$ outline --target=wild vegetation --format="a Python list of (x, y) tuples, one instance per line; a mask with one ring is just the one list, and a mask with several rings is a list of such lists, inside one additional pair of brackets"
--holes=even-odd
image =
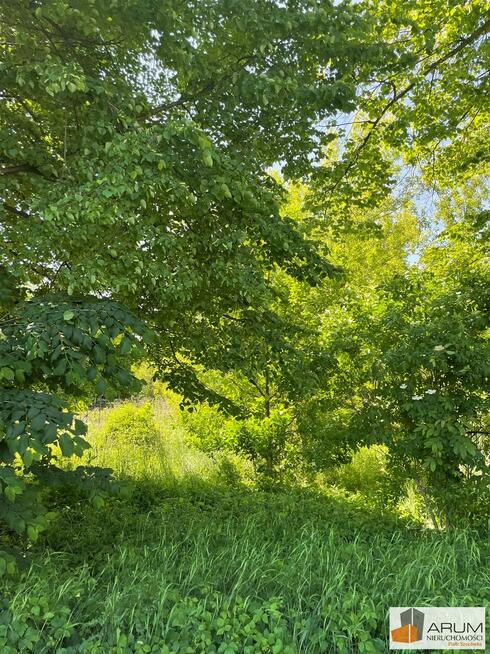
[(0, 643), (2, 652), (125, 654), (145, 652), (386, 652), (389, 605), (488, 605), (488, 539), (490, 495), (490, 343), (488, 74), (490, 21), (483, 0), (443, 1), (207, 0), (20, 0), (0, 4), (0, 235)]
[[(426, 528), (418, 517), (418, 499), (409, 493), (395, 510), (382, 503), (390, 483), (380, 463), (385, 454), (363, 451), (345, 468), (337, 469), (329, 478), (311, 480), (307, 488), (289, 485), (278, 492), (257, 488), (247, 462), (233, 455), (210, 458), (187, 444), (187, 431), (175, 399), (155, 399), (151, 413), (145, 401), (90, 412), (88, 437), (92, 449), (85, 451), (83, 463), (112, 468), (123, 488), (87, 500), (87, 493), (63, 488), (52, 492), (49, 503), (57, 509), (43, 538), (29, 548), (17, 579), (3, 578), (0, 641), (3, 653), (44, 652), (107, 654), (127, 653), (260, 652), (385, 652), (388, 633), (386, 612), (402, 598), (413, 605), (488, 605), (490, 544), (484, 533), (458, 527), (443, 533)], [(143, 439), (151, 417), (151, 440)]]

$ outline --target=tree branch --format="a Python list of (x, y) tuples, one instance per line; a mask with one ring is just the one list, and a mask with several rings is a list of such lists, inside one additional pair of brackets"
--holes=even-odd
[(257, 54), (252, 54), (250, 55), (245, 55), (236, 61), (233, 67), (229, 70), (220, 78), (216, 80), (211, 80), (200, 89), (193, 94), (183, 93), (175, 100), (155, 106), (151, 111), (144, 115), (145, 118), (151, 118), (171, 109), (196, 100), (217, 88), (227, 79), (233, 75), (233, 73), (245, 63), (257, 58)]
[[(333, 186), (330, 190), (332, 193), (337, 187), (343, 178), (347, 176), (350, 171), (355, 165), (359, 159), (361, 151), (365, 148), (379, 124), (391, 108), (408, 94), (417, 84), (419, 80), (415, 80), (393, 95), (393, 96), (386, 104), (377, 118), (373, 120), (371, 127), (355, 151), (354, 155), (348, 164), (342, 176)], [(422, 79), (437, 69), (442, 64), (457, 54), (466, 47), (470, 45), (486, 34), (490, 29), (490, 19), (487, 19), (480, 27), (467, 37), (459, 41), (457, 45), (426, 67), (422, 74)]]
[(7, 166), (0, 169), (0, 174), (5, 175), (15, 174), (25, 172), (31, 172), (42, 176), (42, 173), (38, 169), (33, 166), (29, 164), (17, 164), (19, 165)]
[(3, 204), (3, 208), (7, 211), (20, 217), (25, 218), (31, 218), (30, 214), (24, 211), (18, 209), (8, 204), (4, 203)]

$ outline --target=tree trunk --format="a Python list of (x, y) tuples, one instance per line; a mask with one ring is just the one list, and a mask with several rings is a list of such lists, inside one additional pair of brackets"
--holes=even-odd
[(436, 530), (440, 530), (440, 525), (438, 520), (437, 520), (433, 505), (428, 495), (427, 490), (425, 486), (418, 475), (414, 475), (416, 484), (419, 491), (423, 499), (428, 513), (431, 519), (433, 525)]

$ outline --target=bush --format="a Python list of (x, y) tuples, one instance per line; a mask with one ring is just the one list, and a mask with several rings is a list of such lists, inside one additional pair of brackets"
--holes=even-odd
[(239, 422), (232, 418), (228, 417), (224, 414), (215, 406), (204, 403), (193, 408), (193, 411), (182, 411), (182, 419), (187, 432), (187, 442), (201, 450), (207, 453), (214, 453), (220, 451), (232, 451), (236, 449), (236, 436), (239, 426)]
[(328, 476), (328, 481), (352, 493), (359, 493), (371, 499), (385, 500), (391, 486), (387, 468), (387, 448), (380, 446), (362, 447), (352, 455), (351, 461), (334, 469)]
[(183, 420), (188, 435), (187, 439), (189, 443), (207, 453), (230, 452), (243, 456), (250, 462), (258, 475), (267, 479), (280, 479), (288, 469), (292, 469), (297, 465), (292, 416), (285, 410), (273, 409), (269, 417), (259, 417), (253, 416), (240, 420), (226, 416), (216, 407), (205, 404), (201, 404), (192, 411), (183, 413)]
[(109, 413), (101, 432), (101, 435), (108, 445), (127, 444), (150, 446), (155, 441), (158, 436), (158, 431), (152, 408), (150, 403), (146, 403), (141, 406), (137, 406), (133, 404), (126, 403), (112, 409)]
[(243, 453), (253, 464), (256, 472), (268, 479), (280, 479), (287, 470), (293, 469), (297, 463), (294, 439), (294, 433), (291, 426), (293, 422), (292, 415), (285, 410), (273, 409), (270, 416), (261, 418), (253, 417), (248, 418), (241, 423), (238, 431), (236, 448), (238, 452)]

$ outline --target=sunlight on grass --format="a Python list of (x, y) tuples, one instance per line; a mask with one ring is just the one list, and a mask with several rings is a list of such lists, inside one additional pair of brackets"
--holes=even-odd
[(177, 411), (173, 410), (165, 400), (161, 399), (153, 403), (152, 407), (156, 433), (155, 437), (144, 448), (137, 436), (133, 439), (128, 438), (117, 441), (117, 448), (103, 428), (107, 417), (113, 409), (103, 409), (90, 412), (88, 419), (89, 430), (88, 437), (91, 447), (84, 455), (83, 463), (112, 468), (117, 475), (124, 478), (160, 480), (168, 483), (169, 479), (180, 479), (188, 475), (198, 475), (202, 478), (208, 478), (214, 465), (209, 457), (195, 449), (186, 445), (183, 426)]
[[(88, 417), (90, 449), (84, 454), (83, 462), (114, 469), (117, 478), (129, 485), (130, 496), (108, 496), (96, 510), (82, 495), (60, 492), (50, 500), (59, 512), (46, 536), (46, 544), (34, 548), (23, 576), (10, 588), (3, 582), (4, 607), (15, 620), (16, 630), (5, 634), (3, 653), (30, 651), (43, 654), (184, 654), (204, 653), (349, 654), (386, 651), (388, 606), (397, 605), (485, 605), (490, 600), (489, 543), (466, 529), (436, 534), (389, 512), (375, 511), (359, 494), (334, 486), (311, 488), (290, 487), (271, 494), (252, 485), (249, 467), (236, 465), (233, 477), (220, 460), (214, 460), (187, 444), (183, 424), (175, 404), (159, 397), (151, 405), (123, 403), (114, 408), (91, 411)], [(361, 465), (367, 462), (372, 472), (366, 483), (376, 486), (378, 478), (374, 469), (381, 453), (365, 451), (337, 475), (354, 489)], [(39, 646), (29, 650), (29, 638)]]

